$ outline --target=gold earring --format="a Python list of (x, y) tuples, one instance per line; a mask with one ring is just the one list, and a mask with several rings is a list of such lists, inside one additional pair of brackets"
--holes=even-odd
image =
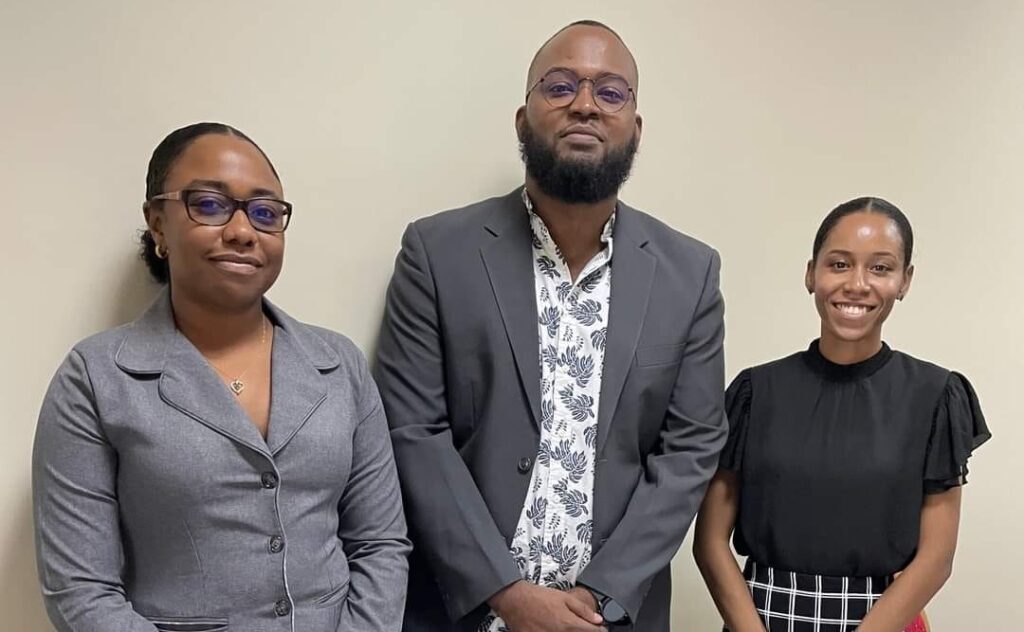
[(156, 244), (154, 248), (155, 254), (159, 259), (166, 259), (168, 254), (166, 247), (160, 244)]

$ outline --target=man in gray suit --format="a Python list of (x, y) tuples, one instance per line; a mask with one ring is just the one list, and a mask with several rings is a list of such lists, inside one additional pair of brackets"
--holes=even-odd
[(595, 631), (608, 626), (650, 632), (669, 631), (670, 563), (695, 513), (728, 432), (723, 409), (723, 305), (718, 285), (719, 257), (711, 248), (618, 201), (617, 193), (629, 174), (643, 123), (636, 110), (637, 69), (630, 51), (609, 27), (590, 21), (568, 25), (542, 46), (530, 67), (525, 102), (516, 113), (516, 127), (526, 168), (526, 186), (509, 194), (414, 222), (406, 231), (389, 291), (378, 357), (378, 381), (388, 417), (414, 546), (404, 629), (486, 632)]

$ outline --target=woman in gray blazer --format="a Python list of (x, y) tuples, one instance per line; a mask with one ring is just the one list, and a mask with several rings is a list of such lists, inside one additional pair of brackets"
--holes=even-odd
[(246, 135), (223, 124), (201, 123), (174, 131), (154, 150), (147, 177), (143, 256), (155, 278), (168, 286), (136, 322), (88, 338), (75, 346), (53, 379), (40, 412), (33, 457), (34, 516), (39, 572), (49, 618), (60, 631), (89, 632), (220, 631), (367, 632), (399, 629), (404, 603), (409, 545), (386, 423), (377, 392), (360, 351), (342, 335), (297, 322), (263, 298), (280, 272), (291, 205), (284, 201), (279, 177), (267, 157)]

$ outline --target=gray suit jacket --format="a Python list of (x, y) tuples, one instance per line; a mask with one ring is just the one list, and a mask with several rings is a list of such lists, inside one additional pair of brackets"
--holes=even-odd
[[(415, 551), (411, 560), (405, 630), (473, 630), (486, 611), (486, 598), (521, 577), (508, 548), (521, 512), (539, 442), (540, 384), (537, 314), (528, 217), (519, 191), (415, 222), (406, 231), (389, 292), (378, 356), (377, 378), (388, 417)], [(691, 523), (728, 432), (723, 405), (723, 305), (718, 285), (719, 258), (712, 249), (625, 205), (620, 205), (615, 225), (609, 327), (599, 410), (592, 559), (578, 582), (611, 596), (626, 608), (637, 631), (654, 632), (669, 630), (670, 562)]]
[(276, 326), (272, 355), (272, 397), (268, 439), (262, 437), (204, 358), (175, 328), (166, 290), (137, 322), (92, 337), (76, 345), (58, 371), (43, 401), (32, 458), (38, 567), (50, 621), (63, 632), (243, 631), (335, 632), (339, 630), (382, 631), (400, 628), (407, 576), (408, 540), (384, 413), (361, 352), (344, 336), (297, 322), (268, 303), (265, 308)]

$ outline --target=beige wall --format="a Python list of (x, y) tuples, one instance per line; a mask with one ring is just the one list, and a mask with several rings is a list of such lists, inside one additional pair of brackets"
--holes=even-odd
[[(154, 145), (172, 128), (202, 119), (229, 121), (252, 135), (274, 159), (298, 211), (288, 239), (288, 264), (271, 297), (296, 316), (346, 332), (365, 350), (372, 349), (386, 283), (402, 229), (414, 217), (509, 190), (522, 179), (511, 122), (532, 52), (556, 27), (579, 17), (601, 18), (620, 30), (640, 61), (645, 136), (625, 199), (722, 250), (728, 312), (728, 372), (799, 349), (816, 333), (816, 315), (801, 286), (802, 269), (817, 222), (836, 202), (865, 193), (886, 196), (906, 209), (919, 235), (915, 288), (892, 317), (885, 337), (896, 347), (965, 372), (977, 386), (996, 438), (976, 455), (966, 496), (956, 574), (930, 608), (937, 630), (1010, 629), (1021, 619), (1020, 467), (1013, 448), (1024, 445), (1021, 416), (1024, 289), (1021, 252), (1024, 150), (1024, 2), (990, 0), (647, 2), (406, 2), (395, 5), (347, 2), (181, 1), (37, 2), (5, 0), (0, 7), (0, 217), (10, 224), (2, 250), (0, 402), (5, 440), (0, 446), (0, 610), (5, 630), (48, 630), (37, 593), (31, 537), (29, 458), (36, 413), (49, 376), (76, 339), (132, 318), (154, 293), (133, 253), (146, 161)], [(679, 557), (675, 604), (676, 629), (714, 630), (716, 616), (689, 559), (689, 543)]]

